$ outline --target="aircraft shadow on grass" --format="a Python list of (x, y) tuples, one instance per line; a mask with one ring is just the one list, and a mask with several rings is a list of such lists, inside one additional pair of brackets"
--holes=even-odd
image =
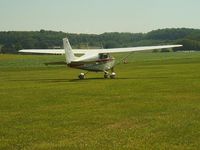
[[(57, 78), (59, 79), (31, 79), (19, 80), (21, 79), (17, 80), (10, 80), (8, 81), (21, 82), (37, 82), (41, 83), (50, 82), (81, 82), (86, 81), (90, 81), (94, 80), (92, 81), (99, 80), (97, 81), (101, 80), (103, 81), (104, 80), (109, 81), (107, 80), (111, 80), (112, 79), (97, 78), (85, 78), (84, 80), (76, 79), (61, 79)], [(115, 79), (112, 80), (127, 79), (131, 79), (129, 78), (117, 78)]]
[(20, 80), (22, 79), (16, 80), (11, 80), (9, 81), (22, 82), (33, 82), (46, 83), (53, 82), (51, 83), (60, 82), (77, 82), (92, 81), (98, 80), (99, 82), (99, 80), (103, 81), (107, 81), (112, 80), (112, 81), (119, 80), (145, 80), (160, 79), (166, 79), (170, 77), (130, 77), (125, 78), (121, 77), (123, 78), (108, 79), (100, 78), (87, 78), (83, 80), (77, 79), (62, 79), (56, 78), (52, 79), (54, 78), (48, 79), (28, 79)]

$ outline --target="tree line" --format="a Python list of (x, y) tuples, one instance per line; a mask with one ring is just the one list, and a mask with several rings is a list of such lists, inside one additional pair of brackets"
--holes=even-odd
[(198, 29), (179, 28), (175, 29), (162, 29), (156, 30), (146, 33), (116, 33), (118, 32), (110, 33), (104, 33), (99, 35), (95, 34), (76, 34), (60, 32), (42, 30), (38, 31), (32, 31), (28, 32), (16, 31), (0, 32), (0, 53), (17, 53), (18, 50), (23, 49), (40, 49), (61, 48), (63, 47), (62, 40), (64, 37), (68, 37), (73, 48), (111, 48), (122, 47), (143, 46), (152, 45), (175, 44), (181, 44), (184, 46), (175, 50), (195, 50), (200, 51), (200, 30)]

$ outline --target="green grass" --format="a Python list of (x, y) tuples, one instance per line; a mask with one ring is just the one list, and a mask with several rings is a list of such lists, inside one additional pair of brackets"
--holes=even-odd
[[(0, 55), (0, 149), (33, 149), (37, 150), (50, 149), (153, 149), (200, 149), (200, 53), (134, 53), (128, 60), (128, 64), (121, 64), (116, 67), (117, 79), (113, 80), (109, 79), (103, 79), (103, 73), (89, 73), (86, 80), (77, 80), (77, 75), (82, 71), (59, 66), (44, 66), (43, 63), (51, 61), (60, 61), (64, 60), (64, 56), (58, 56), (4, 55)], [(116, 55), (118, 58), (122, 55)]]

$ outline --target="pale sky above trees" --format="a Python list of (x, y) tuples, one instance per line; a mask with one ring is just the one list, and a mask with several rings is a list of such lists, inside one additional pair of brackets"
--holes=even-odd
[(200, 11), (199, 7), (200, 5), (200, 0), (0, 0), (0, 31), (8, 31), (12, 30), (23, 31), (33, 31), (42, 29), (78, 33), (92, 33), (115, 32), (146, 32), (157, 29), (164, 28), (179, 28), (183, 27), (190, 28), (200, 28), (200, 21), (199, 17)]

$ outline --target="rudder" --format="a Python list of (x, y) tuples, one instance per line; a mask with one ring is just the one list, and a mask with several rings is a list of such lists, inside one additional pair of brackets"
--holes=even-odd
[(63, 45), (64, 47), (66, 60), (67, 64), (71, 63), (72, 61), (76, 59), (76, 58), (73, 52), (70, 44), (68, 39), (66, 38), (64, 38), (63, 41)]

